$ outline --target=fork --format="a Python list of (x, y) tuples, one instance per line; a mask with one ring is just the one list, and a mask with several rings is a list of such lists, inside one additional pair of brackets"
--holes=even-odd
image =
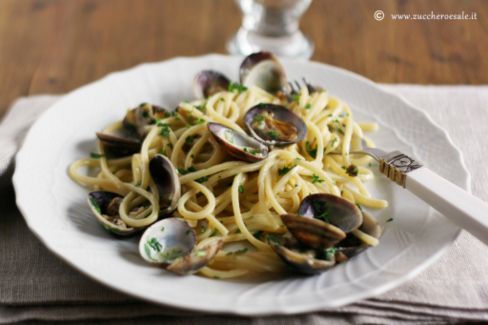
[(398, 151), (387, 152), (377, 148), (372, 148), (367, 146), (364, 140), (362, 140), (362, 150), (351, 152), (352, 153), (365, 154), (370, 156), (374, 159), (379, 162), (379, 171), (388, 178), (411, 192), (459, 226), (472, 234), (485, 244), (488, 245), (488, 204), (447, 180), (426, 167), (416, 160)]

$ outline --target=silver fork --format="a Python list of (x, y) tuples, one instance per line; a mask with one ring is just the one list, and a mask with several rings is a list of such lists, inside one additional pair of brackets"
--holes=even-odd
[(391, 180), (410, 191), (452, 221), (478, 238), (479, 240), (488, 245), (488, 204), (463, 189), (443, 178), (414, 159), (398, 151), (389, 152), (376, 148), (368, 147), (362, 139), (362, 150), (351, 153), (367, 154), (379, 162), (379, 171)]

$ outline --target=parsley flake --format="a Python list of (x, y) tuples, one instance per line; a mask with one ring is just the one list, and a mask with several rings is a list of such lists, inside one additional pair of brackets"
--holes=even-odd
[(281, 176), (283, 176), (289, 172), (289, 171), (295, 167), (297, 166), (295, 165), (291, 165), (293, 166), (286, 166), (282, 168), (281, 167), (278, 171), (278, 174)]
[(312, 177), (312, 182), (313, 184), (317, 183), (321, 183), (324, 181), (317, 175), (313, 174)]
[(162, 246), (160, 242), (155, 238), (153, 236), (147, 243), (152, 249), (158, 252), (160, 252), (162, 248)]
[(308, 140), (305, 144), (306, 150), (309, 155), (313, 158), (316, 158), (317, 152), (317, 147), (312, 147), (312, 146)]
[(98, 159), (104, 156), (105, 155), (99, 154), (101, 153), (91, 152), (90, 155), (90, 157), (94, 159)]
[(233, 82), (231, 82), (228, 87), (228, 91), (231, 92), (236, 92), (241, 93), (247, 90), (247, 87), (239, 83)]

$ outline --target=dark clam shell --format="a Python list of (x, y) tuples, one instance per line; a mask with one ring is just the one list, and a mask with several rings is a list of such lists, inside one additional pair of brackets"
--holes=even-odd
[(307, 218), (301, 216), (290, 214), (280, 216), (283, 222), (294, 238), (304, 245), (311, 248), (319, 250), (328, 248), (333, 246), (346, 238), (346, 233), (340, 229), (330, 224), (317, 219)]
[(254, 106), (247, 111), (244, 117), (244, 122), (249, 131), (255, 138), (269, 146), (284, 146), (300, 142), (305, 138), (307, 131), (307, 127), (304, 121), (294, 113), (285, 107), (280, 105), (262, 103)]
[(146, 103), (143, 103), (138, 106), (132, 109), (128, 110), (124, 118), (123, 123), (124, 128), (131, 130), (137, 134), (140, 139), (144, 138), (146, 134), (146, 126), (154, 124), (157, 120), (165, 117), (167, 113), (167, 110), (159, 106)]
[(283, 261), (297, 271), (304, 274), (315, 274), (320, 273), (332, 267), (336, 264), (334, 255), (332, 255), (330, 260), (318, 259), (316, 255), (316, 251), (304, 250), (296, 241), (285, 236), (280, 236), (278, 237), (275, 236), (266, 238), (268, 243)]
[(102, 144), (105, 152), (107, 156), (112, 157), (122, 157), (131, 155), (140, 151), (142, 143), (139, 139), (133, 137), (122, 130), (116, 133), (97, 132), (96, 135)]
[(363, 222), (363, 214), (356, 205), (338, 196), (327, 194), (313, 194), (308, 196), (302, 201), (298, 210), (298, 214), (301, 216), (310, 218), (321, 219), (339, 228), (346, 233), (358, 228)]
[(207, 98), (219, 92), (223, 91), (227, 91), (230, 83), (230, 81), (226, 76), (219, 72), (212, 70), (203, 70), (197, 74), (194, 78), (193, 83), (193, 91), (196, 98)]
[(257, 52), (246, 57), (241, 64), (239, 72), (240, 83), (246, 86), (257, 86), (271, 93), (274, 93), (283, 89), (287, 84), (287, 79), (285, 71), (283, 67), (276, 57), (271, 52)]
[(98, 222), (108, 231), (113, 234), (120, 236), (127, 236), (135, 233), (138, 229), (129, 226), (119, 217), (118, 208), (123, 197), (116, 193), (105, 191), (95, 191), (88, 194), (88, 203)]
[(212, 123), (208, 123), (208, 129), (214, 137), (222, 146), (228, 154), (240, 160), (251, 162), (254, 162), (262, 160), (266, 158), (268, 154), (268, 148), (253, 138), (243, 133), (234, 130), (218, 123), (210, 122)]
[(149, 167), (150, 174), (154, 182), (158, 188), (160, 200), (160, 215), (166, 215), (171, 213), (176, 209), (177, 203), (181, 195), (181, 187), (178, 174), (175, 168), (171, 162), (165, 155), (157, 154), (150, 160)]

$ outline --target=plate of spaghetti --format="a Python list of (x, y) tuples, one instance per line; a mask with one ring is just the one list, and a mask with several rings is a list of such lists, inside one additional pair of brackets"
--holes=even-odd
[(376, 163), (371, 157), (357, 153), (363, 144), (412, 153), (457, 185), (467, 188), (469, 180), (461, 155), (444, 132), (423, 113), (400, 98), (383, 90), (372, 82), (347, 71), (319, 63), (281, 60), (265, 51), (243, 58), (213, 55), (141, 65), (129, 70), (115, 73), (70, 93), (48, 110), (32, 127), (17, 158), (14, 182), (18, 205), (31, 229), (48, 248), (79, 270), (103, 284), (134, 296), (160, 304), (203, 311), (253, 315), (301, 313), (346, 304), (384, 292), (410, 278), (434, 261), (457, 236), (459, 229), (421, 201), (381, 176)]

